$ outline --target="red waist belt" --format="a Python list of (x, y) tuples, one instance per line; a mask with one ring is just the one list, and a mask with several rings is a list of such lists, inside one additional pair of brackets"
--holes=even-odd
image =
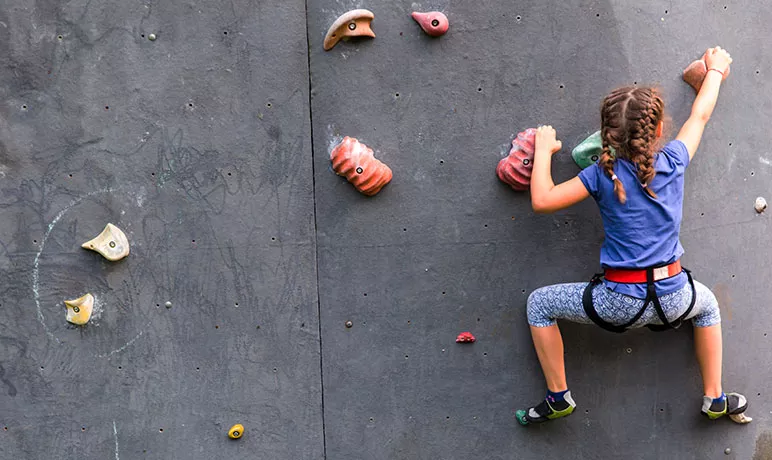
[[(630, 284), (647, 283), (647, 269), (639, 270), (613, 269), (608, 268), (604, 272), (605, 279), (612, 282)], [(653, 269), (654, 281), (657, 281), (675, 276), (683, 271), (679, 260), (671, 264)]]

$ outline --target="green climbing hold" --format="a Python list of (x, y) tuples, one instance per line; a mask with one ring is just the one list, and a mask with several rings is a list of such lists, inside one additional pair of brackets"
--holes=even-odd
[(524, 410), (517, 410), (515, 416), (517, 420), (520, 424), (524, 426), (529, 424), (529, 423), (526, 417), (526, 411)]
[[(588, 137), (573, 149), (572, 156), (575, 162), (582, 170), (598, 162), (602, 152), (601, 132), (599, 130)], [(613, 147), (610, 151), (614, 152)]]

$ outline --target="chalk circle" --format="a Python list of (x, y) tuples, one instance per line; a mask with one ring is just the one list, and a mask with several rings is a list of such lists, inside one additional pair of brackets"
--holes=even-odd
[[(137, 191), (122, 189), (107, 189), (91, 192), (73, 200), (62, 209), (48, 225), (34, 260), (32, 282), (32, 289), (37, 311), (37, 318), (50, 338), (59, 346), (63, 346), (74, 352), (87, 353), (99, 358), (106, 358), (128, 349), (149, 330), (150, 323), (157, 317), (156, 301), (157, 289), (155, 279), (158, 275), (158, 263), (147, 257), (135, 231), (146, 232), (143, 205), (146, 198), (144, 188)], [(96, 252), (81, 249), (81, 244), (97, 235), (108, 222), (116, 224), (126, 232), (131, 245), (131, 256), (118, 262), (109, 262)], [(94, 314), (85, 326), (75, 326), (66, 321), (63, 300), (78, 297), (88, 292), (95, 296)]]

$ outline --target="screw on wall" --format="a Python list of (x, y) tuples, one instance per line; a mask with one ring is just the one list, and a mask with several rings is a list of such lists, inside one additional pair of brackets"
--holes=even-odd
[(155, 41), (157, 38), (156, 34), (152, 33), (148, 35), (148, 40), (153, 41)]
[(170, 301), (166, 301), (165, 303), (165, 307), (168, 309), (172, 308), (172, 302)]

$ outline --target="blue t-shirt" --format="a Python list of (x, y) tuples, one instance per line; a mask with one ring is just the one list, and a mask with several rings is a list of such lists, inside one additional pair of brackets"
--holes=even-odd
[[(647, 194), (638, 180), (635, 165), (627, 160), (620, 159), (615, 162), (614, 172), (624, 185), (627, 197), (626, 204), (621, 204), (615, 196), (613, 182), (596, 163), (579, 173), (579, 177), (599, 207), (605, 231), (605, 239), (601, 249), (601, 266), (605, 268), (638, 269), (675, 262), (684, 252), (679, 237), (682, 214), (684, 183), (684, 173), (689, 161), (688, 149), (681, 141), (672, 140), (655, 157), (656, 175), (648, 187), (657, 195), (656, 199)], [(654, 283), (659, 296), (680, 290), (687, 282), (687, 274), (683, 273)], [(605, 281), (606, 286), (616, 292), (639, 298), (646, 298), (646, 284), (627, 284)]]

